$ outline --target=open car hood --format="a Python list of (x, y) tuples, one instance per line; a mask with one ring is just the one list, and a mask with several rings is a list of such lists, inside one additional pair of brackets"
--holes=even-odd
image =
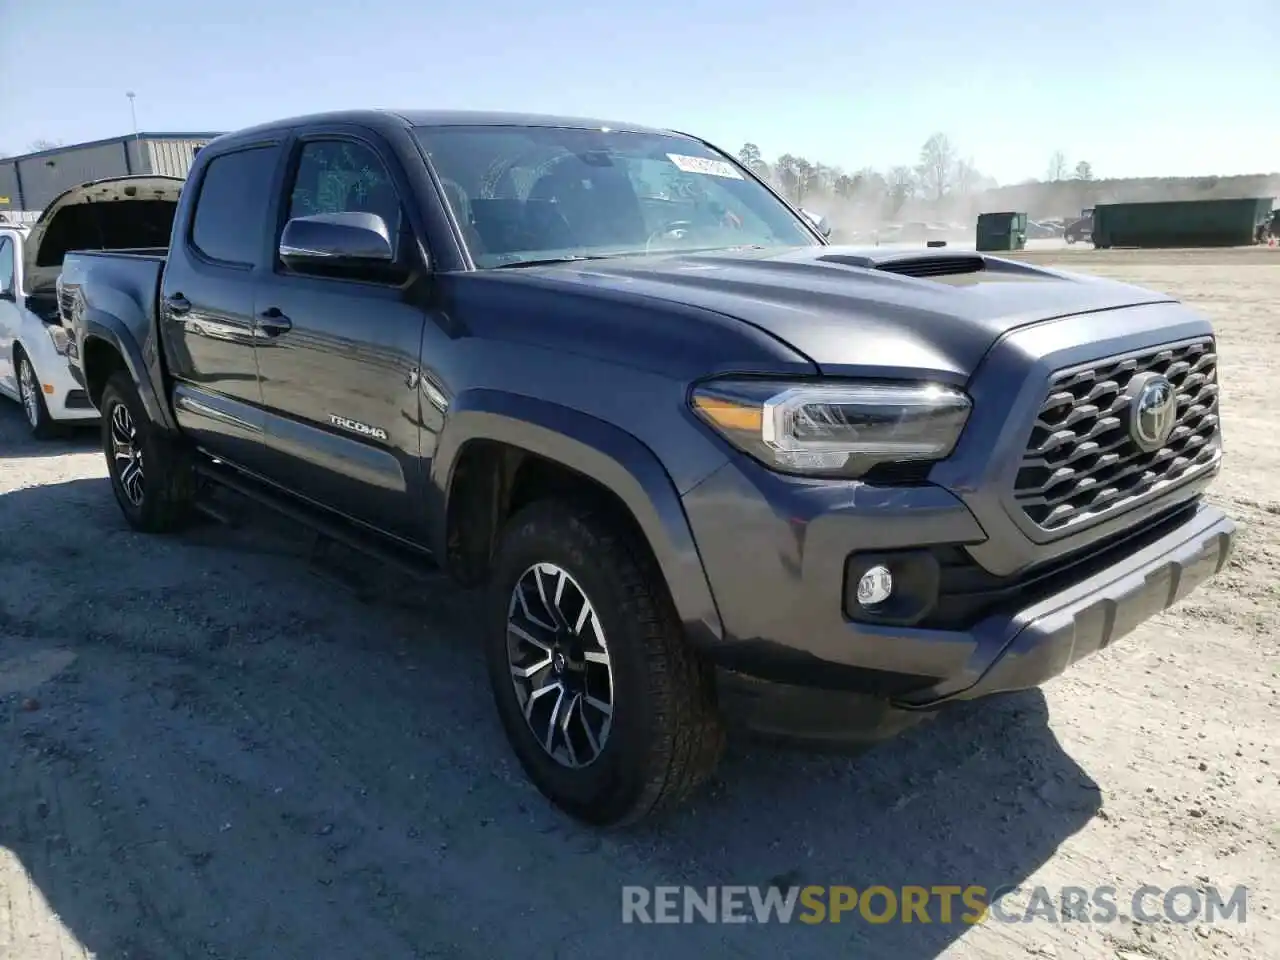
[(57, 197), (47, 206), (29, 232), (24, 243), (24, 285), (26, 294), (52, 292), (66, 254), (72, 250), (119, 250), (167, 248), (178, 199), (184, 179), (164, 176), (129, 176), (88, 182), (69, 189)]

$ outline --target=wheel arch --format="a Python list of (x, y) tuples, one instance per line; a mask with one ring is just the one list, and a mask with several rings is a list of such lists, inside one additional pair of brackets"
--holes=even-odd
[(459, 580), (474, 585), (487, 576), (497, 535), (511, 511), (546, 494), (599, 498), (600, 506), (613, 511), (637, 534), (657, 565), (688, 637), (697, 644), (712, 643), (723, 638), (723, 628), (677, 489), (656, 455), (634, 435), (589, 415), (553, 403), (492, 390), (465, 391), (452, 402), (431, 463), (432, 502), (429, 519), (434, 552)]
[(163, 386), (157, 386), (141, 347), (121, 320), (101, 310), (87, 310), (84, 317), (80, 348), (80, 366), (90, 400), (98, 408), (105, 384), (115, 369), (124, 369), (134, 381), (148, 416), (157, 426), (170, 431), (177, 429), (162, 394)]

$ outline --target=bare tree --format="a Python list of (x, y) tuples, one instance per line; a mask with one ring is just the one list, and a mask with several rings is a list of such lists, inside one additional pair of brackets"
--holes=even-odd
[(810, 161), (799, 157), (796, 161), (796, 190), (794, 199), (797, 204), (802, 203), (807, 195), (813, 192), (818, 183), (818, 170)]
[(903, 166), (897, 166), (890, 171), (888, 177), (888, 202), (890, 215), (896, 215), (908, 201), (915, 195), (917, 188), (917, 180), (915, 175), (909, 167)]
[(1065, 153), (1060, 149), (1054, 151), (1050, 158), (1046, 179), (1051, 182), (1061, 181), (1067, 178), (1068, 168), (1068, 161)]
[(39, 138), (30, 142), (28, 149), (32, 153), (55, 149), (63, 145), (63, 141), (43, 138)]
[(803, 161), (789, 153), (779, 156), (772, 167), (777, 187), (788, 199), (798, 202), (797, 194), (800, 176), (798, 165)]
[(1073, 176), (1075, 180), (1088, 181), (1092, 181), (1094, 177), (1092, 166), (1088, 161), (1082, 160), (1075, 165)]
[(881, 173), (870, 167), (863, 167), (854, 176), (855, 192), (865, 195), (871, 202), (881, 202), (888, 193), (888, 184), (885, 177)]
[(955, 162), (955, 150), (947, 136), (941, 132), (931, 135), (921, 149), (917, 170), (920, 186), (925, 196), (935, 201), (944, 199), (951, 185)]
[(954, 180), (955, 191), (962, 196), (968, 197), (977, 191), (981, 175), (970, 158), (957, 161), (955, 165)]

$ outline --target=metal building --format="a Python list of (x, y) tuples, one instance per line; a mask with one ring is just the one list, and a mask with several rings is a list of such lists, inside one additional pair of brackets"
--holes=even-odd
[(214, 133), (140, 133), (67, 146), (0, 160), (0, 213), (11, 213), (6, 219), (20, 219), (12, 215), (19, 211), (38, 212), (65, 190), (84, 182), (118, 176), (151, 174), (186, 177), (196, 149), (220, 134)]

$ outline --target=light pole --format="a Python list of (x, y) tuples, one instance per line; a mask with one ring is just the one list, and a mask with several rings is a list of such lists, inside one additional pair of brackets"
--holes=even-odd
[(129, 100), (133, 130), (135, 141), (139, 139), (136, 115), (135, 100), (136, 95), (134, 91), (127, 91), (126, 96)]

